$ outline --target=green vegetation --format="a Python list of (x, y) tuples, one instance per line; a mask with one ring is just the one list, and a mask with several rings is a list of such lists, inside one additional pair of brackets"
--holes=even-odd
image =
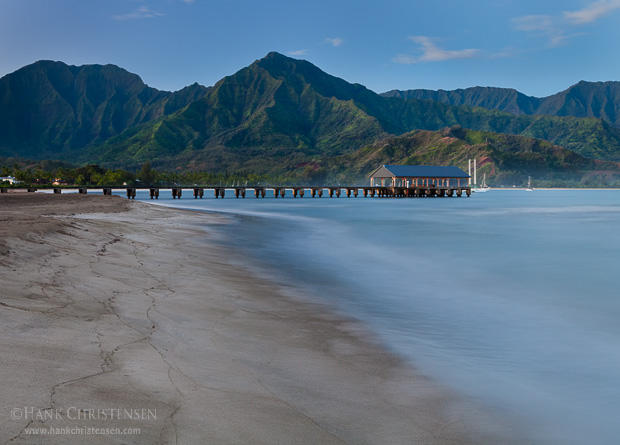
[(571, 151), (545, 141), (517, 136), (463, 129), (459, 127), (452, 127), (436, 132), (417, 130), (404, 135), (383, 140), (353, 153), (330, 160), (328, 172), (335, 179), (362, 181), (377, 165), (387, 164), (406, 165), (455, 165), (467, 172), (468, 159), (477, 159), (479, 179), (486, 173), (488, 184), (492, 186), (521, 186), (527, 183), (528, 176), (532, 176), (533, 184), (538, 187), (620, 187), (620, 167), (617, 163), (596, 161), (582, 157)]
[(7, 183), (0, 183), (0, 187), (49, 186), (153, 186), (162, 187), (179, 185), (184, 186), (198, 185), (207, 186), (234, 186), (310, 184), (316, 183), (316, 176), (305, 171), (301, 171), (296, 174), (280, 175), (257, 174), (247, 171), (223, 172), (190, 171), (178, 172), (153, 169), (148, 161), (137, 171), (130, 171), (122, 169), (107, 169), (95, 164), (79, 167), (75, 167), (59, 161), (43, 161), (39, 162), (14, 158), (0, 158), (0, 170), (3, 176), (14, 176), (20, 183), (13, 186)]
[(475, 87), (450, 91), (414, 90), (401, 91), (395, 90), (380, 94), (384, 97), (395, 97), (403, 99), (423, 99), (441, 102), (452, 105), (462, 105), (470, 107), (480, 107), (502, 111), (517, 115), (540, 115), (600, 118), (616, 127), (620, 127), (620, 114), (618, 105), (620, 101), (620, 82), (588, 82), (582, 81), (562, 92), (543, 98), (527, 96), (513, 89), (485, 87)]
[[(576, 184), (615, 183), (620, 155), (620, 130), (602, 118), (536, 115), (542, 104), (530, 102), (513, 90), (479, 89), (463, 93), (464, 104), (481, 106), (456, 106), (437, 101), (383, 97), (363, 87), (329, 75), (307, 62), (272, 53), (207, 89), (196, 84), (174, 93), (162, 92), (148, 87), (136, 76), (112, 65), (73, 67), (57, 62), (38, 62), (0, 79), (0, 156), (37, 159), (21, 172), (27, 180), (49, 181), (61, 177), (74, 184), (163, 184), (300, 183), (365, 183), (370, 172), (381, 163), (408, 163), (464, 166), (469, 158), (477, 157), (490, 185), (518, 183), (530, 175), (537, 180)], [(568, 93), (564, 102), (556, 98), (557, 115), (580, 110)], [(78, 164), (59, 174), (58, 167), (42, 168), (43, 158)], [(593, 104), (600, 95), (595, 88), (589, 96)], [(517, 115), (491, 108), (516, 111)], [(604, 118), (611, 119), (610, 106)]]
[(400, 136), (388, 138), (343, 155), (321, 157), (302, 162), (284, 160), (265, 173), (256, 174), (254, 170), (219, 171), (155, 169), (149, 160), (133, 170), (108, 169), (95, 165), (76, 167), (57, 161), (40, 162), (11, 159), (0, 159), (0, 167), (4, 175), (12, 174), (24, 184), (50, 185), (55, 181), (63, 185), (127, 185), (144, 186), (201, 185), (205, 186), (304, 185), (367, 184), (369, 174), (379, 165), (386, 164), (407, 165), (455, 165), (467, 171), (467, 159), (477, 159), (479, 179), (485, 173), (490, 186), (524, 186), (531, 175), (534, 187), (620, 187), (620, 164), (591, 160), (566, 149), (542, 140), (511, 135), (465, 129), (457, 126), (436, 131), (417, 130)]
[(69, 66), (61, 62), (40, 61), (19, 70), (0, 79), (0, 155), (56, 159), (74, 159), (88, 147), (96, 145), (138, 124), (155, 120), (172, 113), (203, 96), (209, 89), (196, 84), (174, 93), (160, 91), (146, 86), (138, 76), (113, 65), (87, 65), (79, 67)]
[(360, 85), (355, 85), (326, 74), (308, 62), (291, 59), (273, 52), (265, 58), (220, 81), (202, 98), (176, 113), (157, 122), (130, 129), (89, 151), (89, 156), (107, 164), (116, 162), (121, 165), (136, 166), (149, 159), (162, 168), (217, 169), (249, 169), (261, 172), (271, 172), (275, 166), (285, 163), (303, 163), (314, 159), (344, 155), (388, 137), (419, 129), (436, 131), (456, 124), (466, 128), (544, 139), (592, 159), (615, 160), (620, 157), (620, 131), (600, 119), (582, 119), (566, 117), (514, 115), (494, 110), (449, 105), (423, 100), (404, 100), (382, 97)]

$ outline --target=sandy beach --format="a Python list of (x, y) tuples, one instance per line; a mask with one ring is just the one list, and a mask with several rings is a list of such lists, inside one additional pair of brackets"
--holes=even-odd
[(198, 212), (172, 210), (116, 197), (9, 193), (0, 195), (0, 376), (2, 380), (0, 435), (1, 443), (132, 443), (193, 444), (206, 443), (323, 444), (342, 443), (409, 444), (506, 443), (515, 437), (490, 414), (432, 381), (381, 348), (359, 323), (337, 315), (324, 306), (288, 294), (275, 284), (254, 276), (238, 265), (240, 258), (212, 241), (218, 237), (218, 226), (230, 223), (225, 217)]

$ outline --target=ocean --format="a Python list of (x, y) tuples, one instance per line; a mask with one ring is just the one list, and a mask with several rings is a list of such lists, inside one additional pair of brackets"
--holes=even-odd
[[(615, 443), (620, 436), (620, 296), (620, 190), (493, 190), (466, 198), (291, 198), (215, 198), (171, 200), (170, 192), (163, 191), (157, 204), (225, 213), (235, 222), (222, 228), (223, 242), (245, 255), (267, 275), (364, 323), (385, 347), (404, 358), (423, 373), (510, 420), (534, 443)], [(137, 198), (150, 201), (143, 191)]]

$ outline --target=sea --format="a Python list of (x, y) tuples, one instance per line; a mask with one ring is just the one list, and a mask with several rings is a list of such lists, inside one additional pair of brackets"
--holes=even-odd
[(189, 196), (173, 200), (169, 191), (162, 191), (158, 201), (150, 201), (144, 192), (138, 192), (138, 199), (174, 207), (221, 213), (229, 216), (233, 223), (222, 227), (222, 242), (241, 253), (277, 281), (299, 289), (304, 294), (362, 322), (386, 348), (410, 362), (417, 370), (511, 421), (531, 443), (556, 444), (611, 444), (620, 441), (620, 190), (493, 190), (459, 198), (310, 198), (273, 198), (235, 197), (195, 199)]

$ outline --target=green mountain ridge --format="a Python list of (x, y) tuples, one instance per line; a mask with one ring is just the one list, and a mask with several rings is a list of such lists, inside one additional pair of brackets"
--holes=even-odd
[(403, 91), (399, 90), (393, 90), (380, 94), (384, 97), (395, 97), (403, 99), (419, 99), (436, 101), (452, 105), (475, 106), (502, 111), (517, 115), (536, 115), (567, 116), (587, 118), (600, 118), (610, 123), (616, 127), (620, 127), (620, 82), (590, 82), (582, 81), (565, 90), (547, 97), (539, 98), (525, 95), (511, 88), (477, 87), (447, 91), (443, 90), (432, 90), (416, 89)]
[(454, 106), (435, 101), (383, 97), (360, 85), (352, 84), (327, 74), (308, 62), (289, 58), (277, 53), (270, 54), (217, 83), (204, 97), (175, 114), (164, 118), (155, 125), (146, 125), (138, 131), (132, 129), (102, 145), (100, 153), (104, 162), (111, 162), (120, 155), (126, 164), (137, 164), (154, 158), (165, 165), (181, 159), (190, 161), (193, 167), (211, 169), (218, 168), (257, 168), (261, 170), (268, 164), (279, 164), (285, 158), (299, 160), (349, 153), (391, 135), (401, 134), (417, 129), (436, 130), (457, 125), (467, 128), (544, 139), (572, 150), (586, 157), (608, 160), (620, 160), (620, 131), (600, 119), (564, 117), (519, 115), (478, 107)]
[(208, 89), (196, 84), (173, 93), (161, 91), (146, 86), (138, 76), (114, 65), (88, 65), (77, 67), (51, 61), (40, 61), (19, 70), (0, 79), (0, 154), (7, 156), (21, 156), (41, 158), (69, 158), (86, 147), (99, 143), (119, 134), (126, 129), (144, 122), (153, 121), (184, 107), (205, 94)]
[[(620, 130), (601, 118), (516, 114), (478, 106), (452, 105), (436, 101), (381, 96), (363, 86), (329, 75), (307, 61), (294, 59), (274, 52), (207, 88), (196, 84), (174, 93), (163, 92), (148, 87), (135, 75), (113, 65), (70, 67), (59, 62), (39, 62), (0, 79), (0, 156), (19, 156), (37, 159), (47, 158), (134, 168), (149, 160), (158, 168), (217, 171), (251, 170), (260, 173), (284, 173), (302, 169), (311, 176), (329, 170), (336, 176), (351, 166), (353, 161), (341, 162), (385, 141), (413, 131), (436, 131), (456, 126), (475, 131), (509, 134), (515, 137), (543, 139), (555, 146), (561, 146), (579, 155), (581, 168), (591, 168), (586, 158), (620, 162)], [(477, 104), (489, 107), (492, 102), (502, 102), (508, 108), (525, 100), (517, 92), (494, 89), (495, 99), (469, 99)], [(437, 164), (454, 163), (457, 159), (445, 152), (441, 158), (432, 158)]]

